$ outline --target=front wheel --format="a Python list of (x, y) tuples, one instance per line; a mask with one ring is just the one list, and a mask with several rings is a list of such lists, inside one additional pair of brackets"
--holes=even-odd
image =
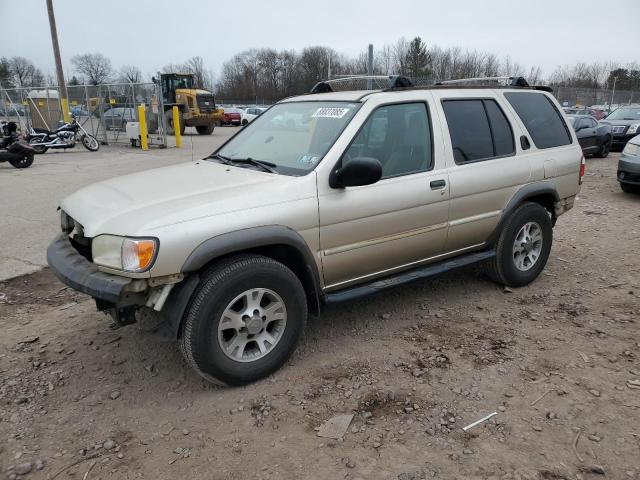
[(552, 221), (547, 210), (539, 204), (527, 202), (517, 208), (507, 220), (503, 227), (496, 246), (496, 257), (487, 264), (487, 273), (496, 282), (512, 287), (518, 287), (526, 285), (536, 279), (545, 266), (551, 250), (553, 235)]
[(215, 126), (213, 122), (209, 124), (202, 126), (197, 126), (195, 127), (198, 134), (203, 135), (209, 135), (214, 132), (213, 131)]
[(640, 193), (640, 186), (620, 182), (620, 186), (623, 192), (628, 193)]
[(88, 150), (92, 152), (95, 152), (99, 150), (99, 143), (95, 137), (91, 135), (87, 134), (86, 135), (82, 135), (81, 140), (82, 143), (84, 147)]
[(599, 148), (600, 149), (596, 152), (595, 156), (599, 158), (606, 158), (609, 154), (611, 146), (611, 139), (607, 138)]
[(21, 157), (23, 158), (11, 160), (9, 161), (12, 166), (16, 168), (22, 169), (23, 168), (27, 168), (31, 166), (34, 160), (34, 155), (32, 154), (28, 154)]
[(205, 271), (185, 316), (180, 345), (184, 357), (193, 368), (206, 379), (217, 384), (230, 385), (243, 385), (267, 376), (279, 368), (293, 352), (303, 333), (307, 317), (307, 306), (305, 292), (299, 280), (293, 272), (284, 265), (267, 257), (256, 255), (242, 255), (229, 258)]

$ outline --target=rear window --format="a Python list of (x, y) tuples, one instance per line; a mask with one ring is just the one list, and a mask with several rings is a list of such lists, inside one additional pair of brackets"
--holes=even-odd
[(507, 99), (521, 119), (528, 131), (536, 147), (540, 149), (556, 147), (573, 143), (567, 127), (556, 107), (546, 95), (540, 93), (526, 92), (510, 92), (504, 94)]

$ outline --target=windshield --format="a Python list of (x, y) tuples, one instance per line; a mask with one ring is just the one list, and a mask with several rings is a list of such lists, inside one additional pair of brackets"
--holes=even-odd
[(277, 104), (257, 117), (219, 150), (215, 154), (233, 161), (251, 159), (273, 164), (275, 172), (290, 175), (303, 175), (315, 168), (333, 144), (359, 108), (361, 104), (344, 102), (291, 102)]
[(567, 116), (567, 117), (571, 123), (574, 128), (576, 128), (577, 124), (578, 118), (577, 116)]
[(607, 120), (640, 120), (640, 107), (624, 107), (616, 110), (606, 117)]

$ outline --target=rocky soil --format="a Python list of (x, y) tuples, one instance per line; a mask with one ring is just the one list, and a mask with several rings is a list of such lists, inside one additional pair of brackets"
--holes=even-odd
[[(164, 343), (149, 332), (146, 323), (115, 330), (88, 298), (64, 287), (46, 270), (0, 283), (0, 478), (57, 479), (339, 479), (640, 479), (640, 196), (622, 194), (615, 180), (617, 154), (605, 160), (588, 159), (586, 183), (574, 209), (558, 221), (550, 262), (538, 281), (525, 288), (510, 290), (491, 283), (473, 268), (331, 309), (311, 321), (305, 340), (287, 365), (270, 378), (243, 388), (220, 388), (209, 385), (187, 368), (173, 343)], [(326, 423), (339, 415), (348, 415), (333, 439)], [(493, 417), (465, 431), (461, 428), (495, 412)]]

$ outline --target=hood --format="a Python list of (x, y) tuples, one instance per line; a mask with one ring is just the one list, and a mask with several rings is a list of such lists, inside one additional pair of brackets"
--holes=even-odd
[(263, 172), (255, 169), (229, 166), (210, 161), (202, 160), (193, 162), (155, 169), (115, 178), (88, 186), (67, 197), (61, 204), (61, 208), (84, 227), (85, 235), (90, 238), (103, 233), (136, 236), (154, 235), (157, 229), (196, 219), (290, 201), (316, 195), (305, 188), (300, 188), (300, 180), (304, 177), (294, 177)]
[(615, 126), (629, 126), (633, 124), (637, 124), (640, 123), (640, 119), (628, 120), (610, 120), (606, 118), (599, 120), (599, 123), (607, 124)]

